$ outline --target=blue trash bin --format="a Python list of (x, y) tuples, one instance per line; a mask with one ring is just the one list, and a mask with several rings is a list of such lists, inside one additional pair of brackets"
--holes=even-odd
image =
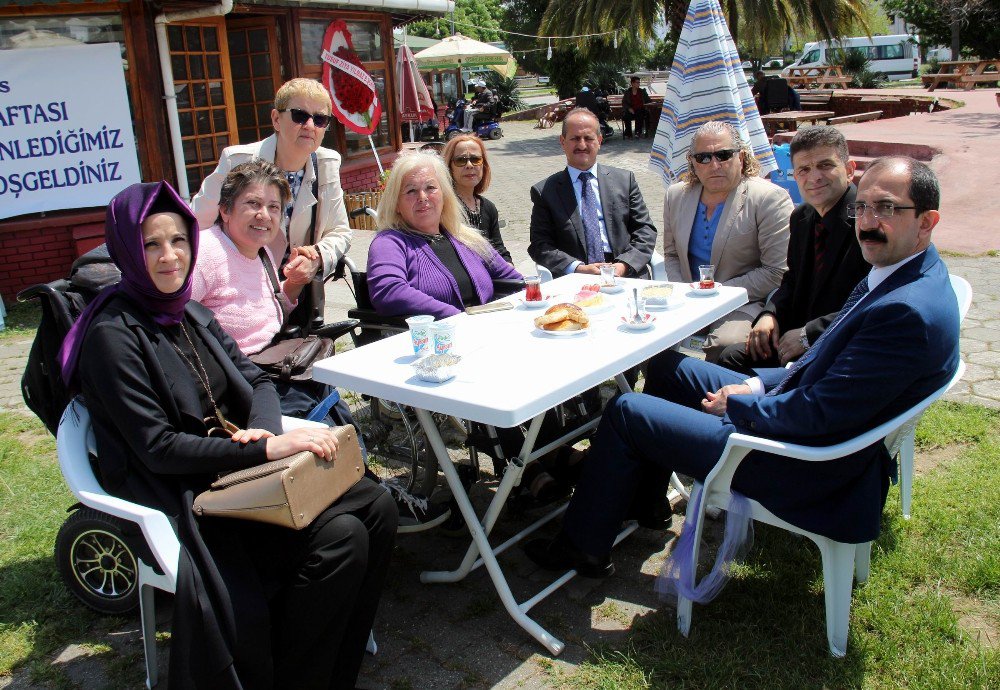
[(802, 203), (802, 198), (799, 192), (798, 187), (794, 180), (789, 143), (773, 146), (774, 157), (779, 168), (770, 174), (770, 180), (788, 191), (794, 203), (798, 204)]

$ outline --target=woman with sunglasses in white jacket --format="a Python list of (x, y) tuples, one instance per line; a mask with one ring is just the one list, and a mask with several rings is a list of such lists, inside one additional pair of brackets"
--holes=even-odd
[[(203, 181), (201, 189), (190, 203), (201, 228), (212, 227), (219, 218), (219, 196), (223, 181), (232, 168), (257, 157), (274, 164), (285, 173), (292, 191), (292, 200), (286, 208), (282, 234), (278, 233), (269, 248), (288, 278), (316, 278), (312, 310), (322, 316), (322, 280), (332, 273), (339, 259), (347, 253), (352, 237), (340, 182), (340, 155), (335, 151), (320, 146), (332, 118), (332, 103), (328, 92), (317, 80), (296, 77), (277, 90), (271, 116), (275, 134), (259, 142), (228, 147), (223, 151), (217, 169)], [(311, 232), (314, 218), (317, 230)]]

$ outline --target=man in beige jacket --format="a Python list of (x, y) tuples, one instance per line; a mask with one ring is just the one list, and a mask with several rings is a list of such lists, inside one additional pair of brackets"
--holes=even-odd
[(715, 265), (715, 280), (725, 285), (747, 288), (749, 303), (709, 326), (704, 346), (707, 361), (715, 361), (726, 346), (745, 342), (753, 321), (760, 312), (769, 293), (779, 286), (786, 267), (790, 214), (795, 206), (785, 190), (759, 177), (760, 166), (747, 143), (742, 141), (736, 129), (727, 122), (713, 121), (700, 126), (687, 156), (689, 167), (678, 182), (667, 188), (664, 204), (664, 256), (668, 280), (689, 283), (698, 279), (698, 265), (709, 264)]

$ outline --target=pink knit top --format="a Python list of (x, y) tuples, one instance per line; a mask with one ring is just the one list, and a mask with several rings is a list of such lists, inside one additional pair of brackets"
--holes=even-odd
[[(200, 232), (198, 256), (192, 283), (192, 298), (211, 310), (222, 327), (236, 342), (245, 354), (254, 354), (268, 345), (280, 329), (284, 317), (281, 304), (275, 296), (260, 258), (249, 259), (241, 254), (235, 245), (217, 224)], [(294, 307), (282, 293), (281, 301), (287, 311)], [(273, 266), (274, 261), (270, 251), (266, 250)]]

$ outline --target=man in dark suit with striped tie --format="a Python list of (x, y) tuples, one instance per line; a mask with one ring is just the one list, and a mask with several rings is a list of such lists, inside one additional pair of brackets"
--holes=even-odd
[[(546, 568), (576, 568), (583, 575), (604, 576), (613, 572), (610, 550), (623, 519), (644, 516), (644, 507), (662, 505), (672, 470), (702, 480), (717, 461), (730, 434), (738, 431), (808, 445), (825, 445), (844, 441), (891, 419), (946, 384), (959, 364), (959, 312), (946, 267), (931, 242), (931, 233), (939, 218), (939, 185), (933, 172), (923, 163), (904, 157), (879, 158), (862, 176), (854, 203), (848, 207), (864, 259), (874, 267), (855, 289), (826, 331), (792, 368), (759, 369), (751, 380), (724, 368), (669, 351), (652, 360), (644, 394), (625, 394), (607, 407), (559, 535), (554, 540), (536, 540), (525, 546), (529, 557)], [(793, 525), (848, 544), (875, 540), (893, 466), (884, 444), (877, 444), (836, 461), (813, 463), (753, 451), (743, 462), (734, 477), (733, 488)]]
[(563, 122), (560, 143), (566, 155), (567, 168), (535, 184), (531, 189), (532, 209), (528, 253), (535, 262), (549, 269), (555, 277), (574, 272), (598, 275), (602, 264), (614, 264), (617, 276), (643, 276), (654, 250), (657, 231), (652, 223), (633, 172), (596, 163), (602, 140), (599, 123), (595, 115), (583, 107), (570, 112)]

